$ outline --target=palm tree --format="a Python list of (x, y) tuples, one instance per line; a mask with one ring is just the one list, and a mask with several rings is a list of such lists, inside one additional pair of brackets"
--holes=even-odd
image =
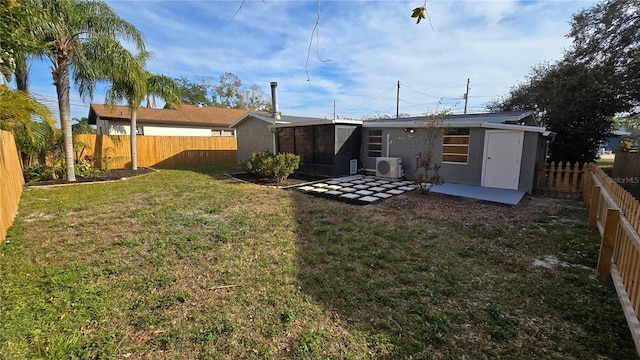
[(12, 131), (17, 127), (23, 127), (28, 136), (33, 138), (33, 133), (32, 128), (34, 123), (31, 116), (34, 114), (41, 118), (49, 128), (54, 129), (54, 121), (49, 110), (44, 104), (40, 103), (37, 99), (23, 91), (10, 89), (5, 84), (0, 84), (0, 129)]
[[(4, 84), (0, 83), (0, 129), (13, 132), (23, 161), (31, 155), (31, 149), (43, 146), (45, 137), (45, 134), (55, 134), (57, 131), (54, 126), (54, 121), (48, 107), (41, 103), (34, 97), (23, 91), (10, 89)], [(42, 119), (42, 122), (34, 121), (31, 115), (36, 115)]]
[(106, 100), (107, 104), (114, 105), (119, 102), (125, 101), (130, 109), (130, 136), (131, 158), (131, 170), (137, 170), (137, 151), (136, 147), (137, 123), (137, 110), (144, 99), (150, 96), (157, 96), (169, 104), (181, 104), (180, 85), (173, 79), (164, 75), (153, 74), (145, 70), (146, 59), (150, 58), (150, 53), (146, 52), (141, 52), (131, 61), (125, 62), (132, 66), (126, 67), (114, 67), (122, 70), (117, 74), (113, 74), (112, 79), (112, 85), (107, 91)]
[(74, 160), (70, 102), (70, 73), (73, 68), (73, 79), (80, 92), (82, 98), (92, 97), (95, 86), (98, 81), (108, 80), (114, 64), (120, 64), (119, 60), (126, 59), (128, 51), (120, 44), (119, 39), (128, 41), (141, 51), (145, 48), (142, 35), (134, 26), (120, 17), (106, 4), (101, 1), (79, 0), (24, 0), (23, 5), (44, 9), (45, 18), (51, 25), (42, 29), (38, 35), (46, 41), (45, 55), (52, 61), (52, 76), (57, 93), (60, 118), (64, 141), (64, 149), (67, 181), (71, 182), (75, 181)]

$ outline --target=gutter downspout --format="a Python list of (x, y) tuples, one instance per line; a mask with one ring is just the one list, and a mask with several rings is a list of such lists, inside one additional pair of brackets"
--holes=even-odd
[(389, 157), (390, 155), (390, 135), (388, 132), (387, 136), (387, 140), (386, 153), (386, 157)]

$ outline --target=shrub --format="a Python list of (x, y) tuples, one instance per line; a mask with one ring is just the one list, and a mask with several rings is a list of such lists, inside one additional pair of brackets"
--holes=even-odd
[(632, 144), (630, 140), (626, 139), (620, 142), (618, 150), (620, 152), (628, 152), (631, 150)]
[(29, 182), (45, 180), (49, 180), (53, 179), (53, 171), (51, 167), (46, 165), (36, 165), (25, 168), (23, 171), (23, 174), (25, 182), (29, 183)]
[(77, 176), (82, 177), (89, 177), (93, 175), (93, 168), (91, 162), (87, 160), (80, 160), (74, 164), (74, 169)]
[(279, 183), (284, 182), (295, 170), (299, 168), (301, 156), (290, 153), (281, 153), (274, 155), (267, 151), (257, 152), (253, 152), (251, 158), (247, 159), (243, 164), (246, 171), (251, 173), (258, 177), (267, 177), (275, 179)]
[(272, 158), (272, 169), (273, 175), (276, 179), (278, 183), (284, 182), (295, 170), (299, 168), (301, 157), (298, 155), (291, 153), (279, 153)]
[(270, 174), (270, 162), (273, 155), (267, 150), (260, 152), (253, 152), (250, 158), (245, 161), (243, 165), (246, 171), (258, 177), (268, 177)]

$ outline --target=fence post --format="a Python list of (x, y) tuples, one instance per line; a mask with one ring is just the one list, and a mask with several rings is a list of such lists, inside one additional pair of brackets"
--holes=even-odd
[(610, 277), (611, 263), (613, 252), (615, 245), (615, 240), (617, 233), (620, 216), (620, 211), (617, 209), (608, 208), (606, 221), (604, 225), (604, 230), (602, 236), (597, 268), (597, 278), (601, 281), (606, 281)]
[(590, 197), (589, 213), (588, 224), (588, 228), (593, 231), (597, 226), (598, 204), (600, 200), (600, 186), (593, 186)]
[(583, 165), (582, 180), (582, 186), (583, 200), (585, 205), (587, 206), (589, 205), (590, 197), (590, 193), (588, 190), (591, 186), (592, 185), (592, 181), (591, 174), (589, 166), (588, 167), (586, 163)]

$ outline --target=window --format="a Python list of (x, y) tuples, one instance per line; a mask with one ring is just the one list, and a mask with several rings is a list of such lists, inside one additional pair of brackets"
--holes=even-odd
[(278, 140), (278, 152), (283, 153), (295, 153), (294, 138), (294, 128), (291, 127), (287, 128), (277, 128)]
[(456, 129), (451, 129), (446, 132), (443, 137), (442, 158), (442, 162), (468, 164), (469, 146), (469, 128), (458, 128)]
[(136, 126), (136, 135), (144, 135), (144, 131), (143, 126)]
[(316, 125), (318, 126), (313, 126), (314, 130), (313, 153), (314, 151), (314, 163), (328, 165), (333, 165), (334, 159), (335, 137), (335, 132), (334, 125)]
[(380, 157), (382, 154), (382, 130), (369, 130), (367, 138), (367, 157)]
[(334, 129), (334, 125), (315, 125), (313, 126), (304, 126), (296, 127), (278, 128), (278, 152), (282, 153), (287, 152), (294, 153), (300, 155), (302, 163), (311, 164), (334, 165), (334, 147), (335, 140)]
[(303, 126), (294, 128), (294, 133), (295, 153), (301, 156), (301, 163), (314, 163), (313, 144), (313, 126)]

